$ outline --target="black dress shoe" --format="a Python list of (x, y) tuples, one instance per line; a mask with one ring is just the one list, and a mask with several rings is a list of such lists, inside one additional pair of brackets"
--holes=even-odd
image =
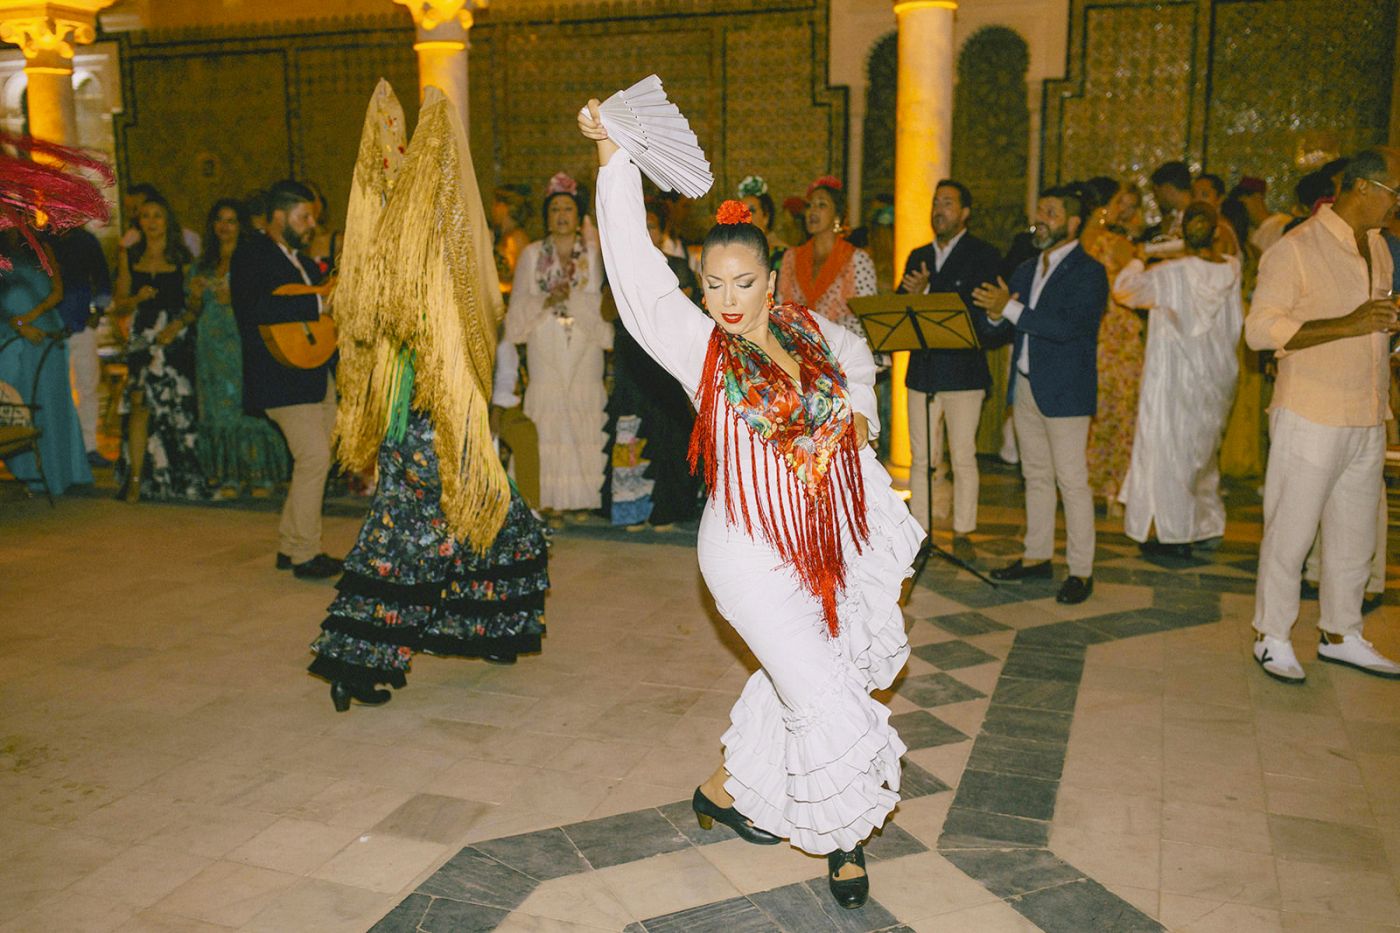
[(343, 560), (332, 558), (325, 554), (319, 554), (308, 561), (293, 566), (292, 570), (295, 577), (302, 579), (324, 579), (339, 575), (343, 569)]
[(1022, 560), (1018, 560), (1003, 568), (994, 569), (990, 573), (990, 577), (999, 582), (1019, 582), (1029, 579), (1051, 579), (1053, 575), (1053, 569), (1049, 560), (1027, 565)]
[(1058, 603), (1070, 605), (1082, 603), (1092, 594), (1093, 588), (1092, 577), (1083, 578), (1075, 576), (1068, 576), (1055, 598)]
[(388, 691), (342, 681), (334, 681), (331, 686), (331, 696), (335, 709), (339, 712), (348, 711), (352, 699), (364, 705), (381, 705), (388, 702), (393, 695)]
[(732, 829), (740, 838), (750, 843), (760, 845), (772, 845), (780, 843), (783, 839), (757, 827), (732, 806), (728, 808), (721, 808), (706, 797), (697, 786), (692, 799), (692, 804), (699, 826), (705, 830), (710, 830), (716, 820)]
[(277, 570), (290, 570), (293, 566), (290, 556), (284, 553), (278, 552), (276, 556), (275, 565)]
[(864, 906), (868, 898), (869, 890), (869, 882), (868, 873), (856, 878), (841, 880), (836, 879), (837, 872), (847, 864), (854, 864), (865, 870), (866, 864), (862, 846), (858, 845), (854, 850), (846, 851), (838, 850), (827, 855), (829, 874), (829, 884), (832, 895), (840, 907), (848, 909), (858, 909)]
[(1188, 543), (1167, 544), (1156, 540), (1150, 540), (1139, 544), (1140, 552), (1146, 556), (1168, 557), (1180, 559), (1188, 559), (1192, 557), (1192, 545)]

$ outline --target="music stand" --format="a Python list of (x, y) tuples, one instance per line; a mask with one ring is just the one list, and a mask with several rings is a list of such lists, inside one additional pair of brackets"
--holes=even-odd
[[(940, 292), (923, 295), (887, 295), (856, 297), (849, 300), (848, 305), (861, 324), (875, 353), (935, 349), (981, 349), (967, 306), (957, 292)], [(933, 539), (932, 480), (936, 466), (929, 457), (928, 536), (915, 558), (913, 580), (917, 582), (932, 553), (967, 572), (996, 589), (997, 584), (965, 561), (935, 544)], [(929, 419), (928, 409), (934, 399), (931, 392), (926, 399), (926, 425)], [(927, 443), (932, 443), (931, 432)]]

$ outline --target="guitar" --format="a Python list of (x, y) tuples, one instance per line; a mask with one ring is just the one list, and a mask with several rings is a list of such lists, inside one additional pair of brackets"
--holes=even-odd
[[(315, 369), (325, 364), (335, 352), (337, 334), (334, 322), (328, 315), (323, 314), (316, 320), (259, 325), (259, 332), (269, 352), (277, 362), (290, 368)], [(274, 289), (273, 294), (280, 296), (303, 295), (329, 295), (332, 285), (313, 286), (298, 284), (287, 284)]]

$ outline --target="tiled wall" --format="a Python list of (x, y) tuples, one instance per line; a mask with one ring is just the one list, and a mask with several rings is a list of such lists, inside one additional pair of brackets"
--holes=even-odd
[(1242, 172), (1267, 178), (1277, 207), (1286, 207), (1297, 176), (1336, 156), (1388, 138), (1396, 41), (1396, 0), (1204, 0), (1198, 2), (1154, 3), (1113, 0), (1073, 0), (1071, 15), (1067, 79), (1046, 83), (1042, 177), (1047, 182), (1105, 174), (1142, 180), (1162, 161), (1182, 158), (1232, 180)]
[[(472, 150), (483, 191), (503, 182), (527, 182), (537, 191), (559, 169), (588, 180), (593, 171), (592, 153), (577, 134), (572, 114), (589, 95), (605, 95), (655, 71), (690, 118), (712, 160), (718, 184), (712, 199), (728, 195), (745, 174), (765, 175), (778, 201), (821, 173), (845, 171), (846, 91), (827, 87), (827, 4), (818, 0), (773, 0), (767, 4), (698, 3), (673, 6), (674, 13), (659, 16), (637, 4), (596, 4), (555, 8), (503, 6), (483, 16), (471, 32), (470, 90)], [(413, 33), (406, 16), (392, 16), (273, 25), (121, 33), (125, 114), (119, 116), (118, 155), (123, 181), (152, 181), (167, 191), (186, 226), (197, 226), (207, 205), (220, 195), (240, 193), (288, 174), (315, 179), (326, 189), (334, 213), (343, 209), (365, 104), (378, 76), (388, 77), (410, 111), (417, 92)]]

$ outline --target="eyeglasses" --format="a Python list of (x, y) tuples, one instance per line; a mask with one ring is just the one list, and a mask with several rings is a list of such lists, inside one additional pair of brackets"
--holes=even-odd
[(1371, 184), (1381, 188), (1389, 193), (1398, 201), (1400, 201), (1400, 191), (1375, 179), (1366, 178), (1366, 181)]

